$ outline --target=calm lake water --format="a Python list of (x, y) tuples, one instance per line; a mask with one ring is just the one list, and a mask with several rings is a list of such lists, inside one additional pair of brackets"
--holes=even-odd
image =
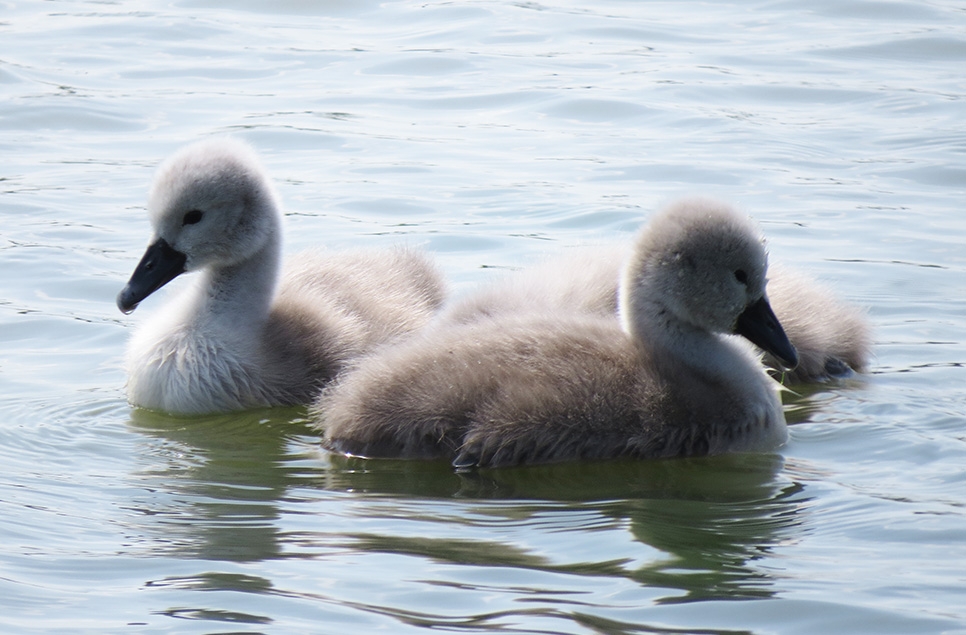
[[(0, 631), (6, 633), (525, 633), (624, 634), (653, 633), (966, 633), (966, 6), (961, 1), (841, 0), (742, 2), (410, 2), (263, 0), (155, 0), (77, 1), (2, 3), (0, 29)], [(147, 243), (146, 192), (156, 163), (183, 143), (228, 132), (255, 144), (275, 178), (286, 206), (286, 250), (414, 244), (433, 252), (458, 295), (510, 268), (584, 242), (625, 240), (658, 206), (684, 193), (726, 197), (757, 217), (768, 236), (772, 259), (810, 271), (868, 310), (876, 331), (872, 371), (858, 379), (810, 388), (786, 399), (792, 440), (776, 454), (675, 461), (574, 464), (462, 474), (435, 463), (352, 460), (325, 454), (297, 408), (186, 420), (133, 410), (124, 400), (121, 355), (132, 326), (164, 301), (154, 297), (128, 318), (113, 303)]]

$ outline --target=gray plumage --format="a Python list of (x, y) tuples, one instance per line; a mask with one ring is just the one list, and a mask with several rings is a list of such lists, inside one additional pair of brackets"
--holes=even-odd
[[(441, 320), (445, 322), (466, 323), (484, 318), (550, 311), (565, 311), (603, 316), (616, 316), (620, 270), (629, 253), (625, 245), (579, 247), (567, 250), (565, 255), (552, 257), (521, 271), (510, 274), (455, 302), (444, 310)], [(769, 270), (768, 294), (771, 305), (800, 357), (800, 363), (794, 370), (786, 371), (770, 354), (763, 357), (767, 366), (784, 371), (783, 382), (814, 382), (849, 376), (868, 367), (871, 356), (871, 329), (865, 311), (842, 300), (833, 290), (802, 273), (786, 267), (773, 265)]]
[(419, 252), (402, 248), (376, 252), (306, 252), (293, 257), (280, 275), (281, 215), (276, 195), (254, 152), (245, 144), (228, 138), (196, 143), (176, 153), (160, 166), (147, 205), (154, 236), (144, 257), (118, 298), (118, 307), (129, 314), (139, 302), (182, 272), (198, 271), (190, 285), (135, 330), (126, 353), (128, 399), (134, 405), (179, 414), (201, 414), (257, 407), (308, 403), (352, 358), (423, 326), (443, 302), (443, 287), (437, 269)]
[(788, 365), (795, 366), (795, 353), (766, 303), (766, 253), (760, 236), (749, 220), (714, 202), (690, 199), (661, 213), (643, 230), (625, 267), (620, 293), (621, 323), (611, 317), (550, 310), (438, 324), (406, 342), (383, 349), (364, 359), (325, 390), (312, 410), (328, 448), (362, 456), (448, 458), (457, 466), (492, 466), (626, 456), (649, 458), (774, 449), (785, 441), (787, 432), (776, 383), (766, 375), (750, 343), (730, 333), (744, 330)]

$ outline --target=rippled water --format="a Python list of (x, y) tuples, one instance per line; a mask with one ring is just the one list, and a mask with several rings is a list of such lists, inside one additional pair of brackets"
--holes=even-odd
[[(0, 630), (7, 632), (345, 633), (441, 631), (531, 633), (966, 633), (966, 274), (966, 118), (966, 7), (956, 2), (821, 0), (814, 2), (472, 2), (264, 1), (137, 1), (6, 3), (0, 12), (0, 290)], [(586, 241), (625, 239), (658, 206), (682, 193), (703, 192), (736, 201), (763, 224), (774, 260), (806, 268), (867, 308), (877, 330), (875, 367), (858, 380), (815, 387), (787, 400), (792, 440), (779, 454), (676, 461), (575, 464), (458, 474), (438, 463), (351, 460), (322, 453), (298, 409), (199, 419), (177, 419), (132, 410), (123, 400), (120, 358), (131, 324), (164, 300), (149, 299), (132, 319), (117, 313), (113, 300), (148, 241), (144, 197), (155, 164), (180, 144), (225, 131), (246, 138), (261, 151), (286, 203), (288, 251), (320, 243), (335, 247), (407, 243), (424, 246), (438, 258), (458, 295), (501, 270)]]

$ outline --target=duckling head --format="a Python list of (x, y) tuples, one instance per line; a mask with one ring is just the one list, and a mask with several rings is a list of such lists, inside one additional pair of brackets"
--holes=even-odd
[(764, 240), (752, 221), (724, 203), (708, 199), (690, 198), (673, 204), (658, 214), (640, 234), (622, 280), (620, 298), (620, 312), (625, 331), (632, 334), (645, 331), (654, 324), (711, 332), (742, 335), (790, 368), (797, 365), (797, 354), (770, 306), (766, 295), (767, 273), (767, 253)]
[(276, 195), (253, 150), (241, 141), (223, 138), (203, 141), (186, 147), (170, 157), (159, 167), (149, 194), (148, 211), (154, 237), (127, 284), (117, 297), (118, 308), (125, 313), (131, 313), (141, 301), (182, 273), (210, 267), (228, 267), (249, 259), (278, 237), (280, 214)]

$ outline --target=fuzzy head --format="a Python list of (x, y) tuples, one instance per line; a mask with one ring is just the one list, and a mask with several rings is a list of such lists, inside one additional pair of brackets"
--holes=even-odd
[(654, 311), (654, 307), (672, 319), (702, 330), (727, 333), (734, 332), (738, 318), (746, 308), (765, 297), (767, 256), (763, 238), (752, 221), (726, 204), (706, 199), (685, 199), (670, 206), (657, 215), (638, 237), (633, 254), (626, 268), (620, 294), (620, 308), (625, 330), (633, 332), (643, 310)]
[(149, 195), (148, 209), (156, 240), (163, 239), (172, 249), (186, 255), (185, 270), (192, 271), (209, 265), (228, 266), (249, 258), (277, 233), (280, 220), (276, 195), (255, 154), (250, 147), (240, 141), (222, 138), (203, 141), (186, 147), (167, 159), (159, 168)]

